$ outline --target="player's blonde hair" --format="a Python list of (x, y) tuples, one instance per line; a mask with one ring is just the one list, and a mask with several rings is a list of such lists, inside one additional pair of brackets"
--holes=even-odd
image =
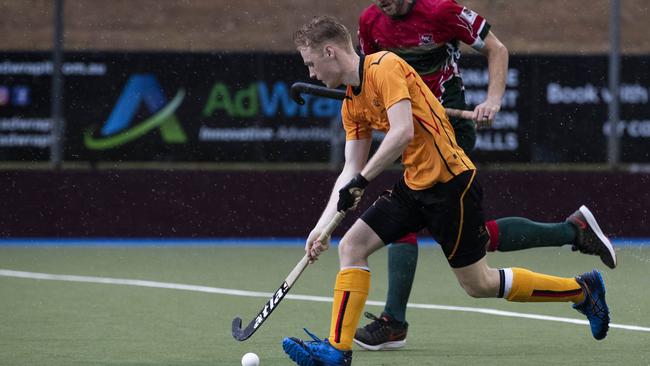
[(335, 18), (331, 16), (314, 16), (309, 22), (302, 26), (299, 30), (295, 32), (293, 37), (295, 45), (298, 49), (303, 48), (310, 48), (314, 50), (321, 49), (324, 44), (328, 42), (334, 43), (354, 53), (351, 37), (347, 28)]

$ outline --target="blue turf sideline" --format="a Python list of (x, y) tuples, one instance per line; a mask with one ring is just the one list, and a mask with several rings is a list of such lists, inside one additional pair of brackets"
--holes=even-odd
[[(231, 247), (244, 246), (292, 246), (303, 247), (305, 238), (169, 238), (165, 239), (155, 238), (40, 238), (5, 238), (0, 240), (0, 247), (182, 247), (186, 246), (201, 247), (227, 246)], [(611, 241), (617, 247), (630, 246), (634, 247), (650, 245), (650, 238), (618, 238)], [(432, 246), (437, 244), (431, 238), (418, 241), (421, 246)], [(333, 238), (332, 244), (337, 246), (339, 238)]]

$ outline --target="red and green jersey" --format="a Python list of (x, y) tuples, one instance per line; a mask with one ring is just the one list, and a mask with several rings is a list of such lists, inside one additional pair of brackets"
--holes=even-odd
[(409, 63), (419, 74), (437, 98), (441, 98), (445, 90), (444, 84), (460, 74), (457, 63), (460, 57), (459, 42), (465, 43), (478, 50), (482, 48), (490, 26), (484, 18), (475, 12), (457, 4), (455, 0), (416, 0), (407, 16), (394, 19), (387, 16), (375, 5), (368, 6), (361, 15), (359, 22), (359, 40), (362, 52), (367, 55), (383, 50), (388, 50), (398, 55)]

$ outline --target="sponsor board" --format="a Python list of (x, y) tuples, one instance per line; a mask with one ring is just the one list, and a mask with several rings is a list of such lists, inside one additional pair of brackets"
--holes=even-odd
[[(75, 52), (66, 54), (64, 68), (65, 161), (196, 161), (229, 162), (328, 162), (332, 146), (339, 148), (343, 133), (340, 127), (340, 101), (307, 96), (305, 105), (295, 104), (290, 97), (290, 85), (297, 81), (308, 81), (307, 71), (298, 54), (234, 53), (89, 53)], [(478, 130), (476, 148), (471, 157), (478, 162), (597, 162), (606, 160), (606, 139), (611, 129), (607, 114), (607, 103), (611, 98), (605, 77), (607, 66), (605, 56), (512, 56), (501, 110), (492, 127)], [(50, 91), (52, 65), (46, 53), (1, 53), (0, 58), (0, 160), (48, 160), (52, 129)], [(622, 140), (623, 161), (648, 162), (650, 76), (643, 72), (650, 61), (649, 57), (624, 57), (620, 96), (622, 121), (617, 128)], [(467, 103), (472, 108), (485, 100), (489, 77), (484, 57), (464, 55), (460, 61)]]

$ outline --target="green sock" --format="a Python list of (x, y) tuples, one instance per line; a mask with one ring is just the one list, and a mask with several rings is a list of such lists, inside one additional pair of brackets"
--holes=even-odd
[(418, 256), (418, 246), (412, 244), (394, 243), (388, 246), (388, 287), (386, 304), (384, 311), (397, 321), (404, 322), (406, 309), (412, 286), (415, 274)]
[(572, 224), (567, 222), (557, 223), (538, 223), (525, 218), (517, 217), (509, 217), (496, 220), (499, 232), (498, 239), (498, 251), (513, 251), (538, 247), (548, 247), (555, 246), (557, 247), (572, 243), (576, 234), (576, 229)]

